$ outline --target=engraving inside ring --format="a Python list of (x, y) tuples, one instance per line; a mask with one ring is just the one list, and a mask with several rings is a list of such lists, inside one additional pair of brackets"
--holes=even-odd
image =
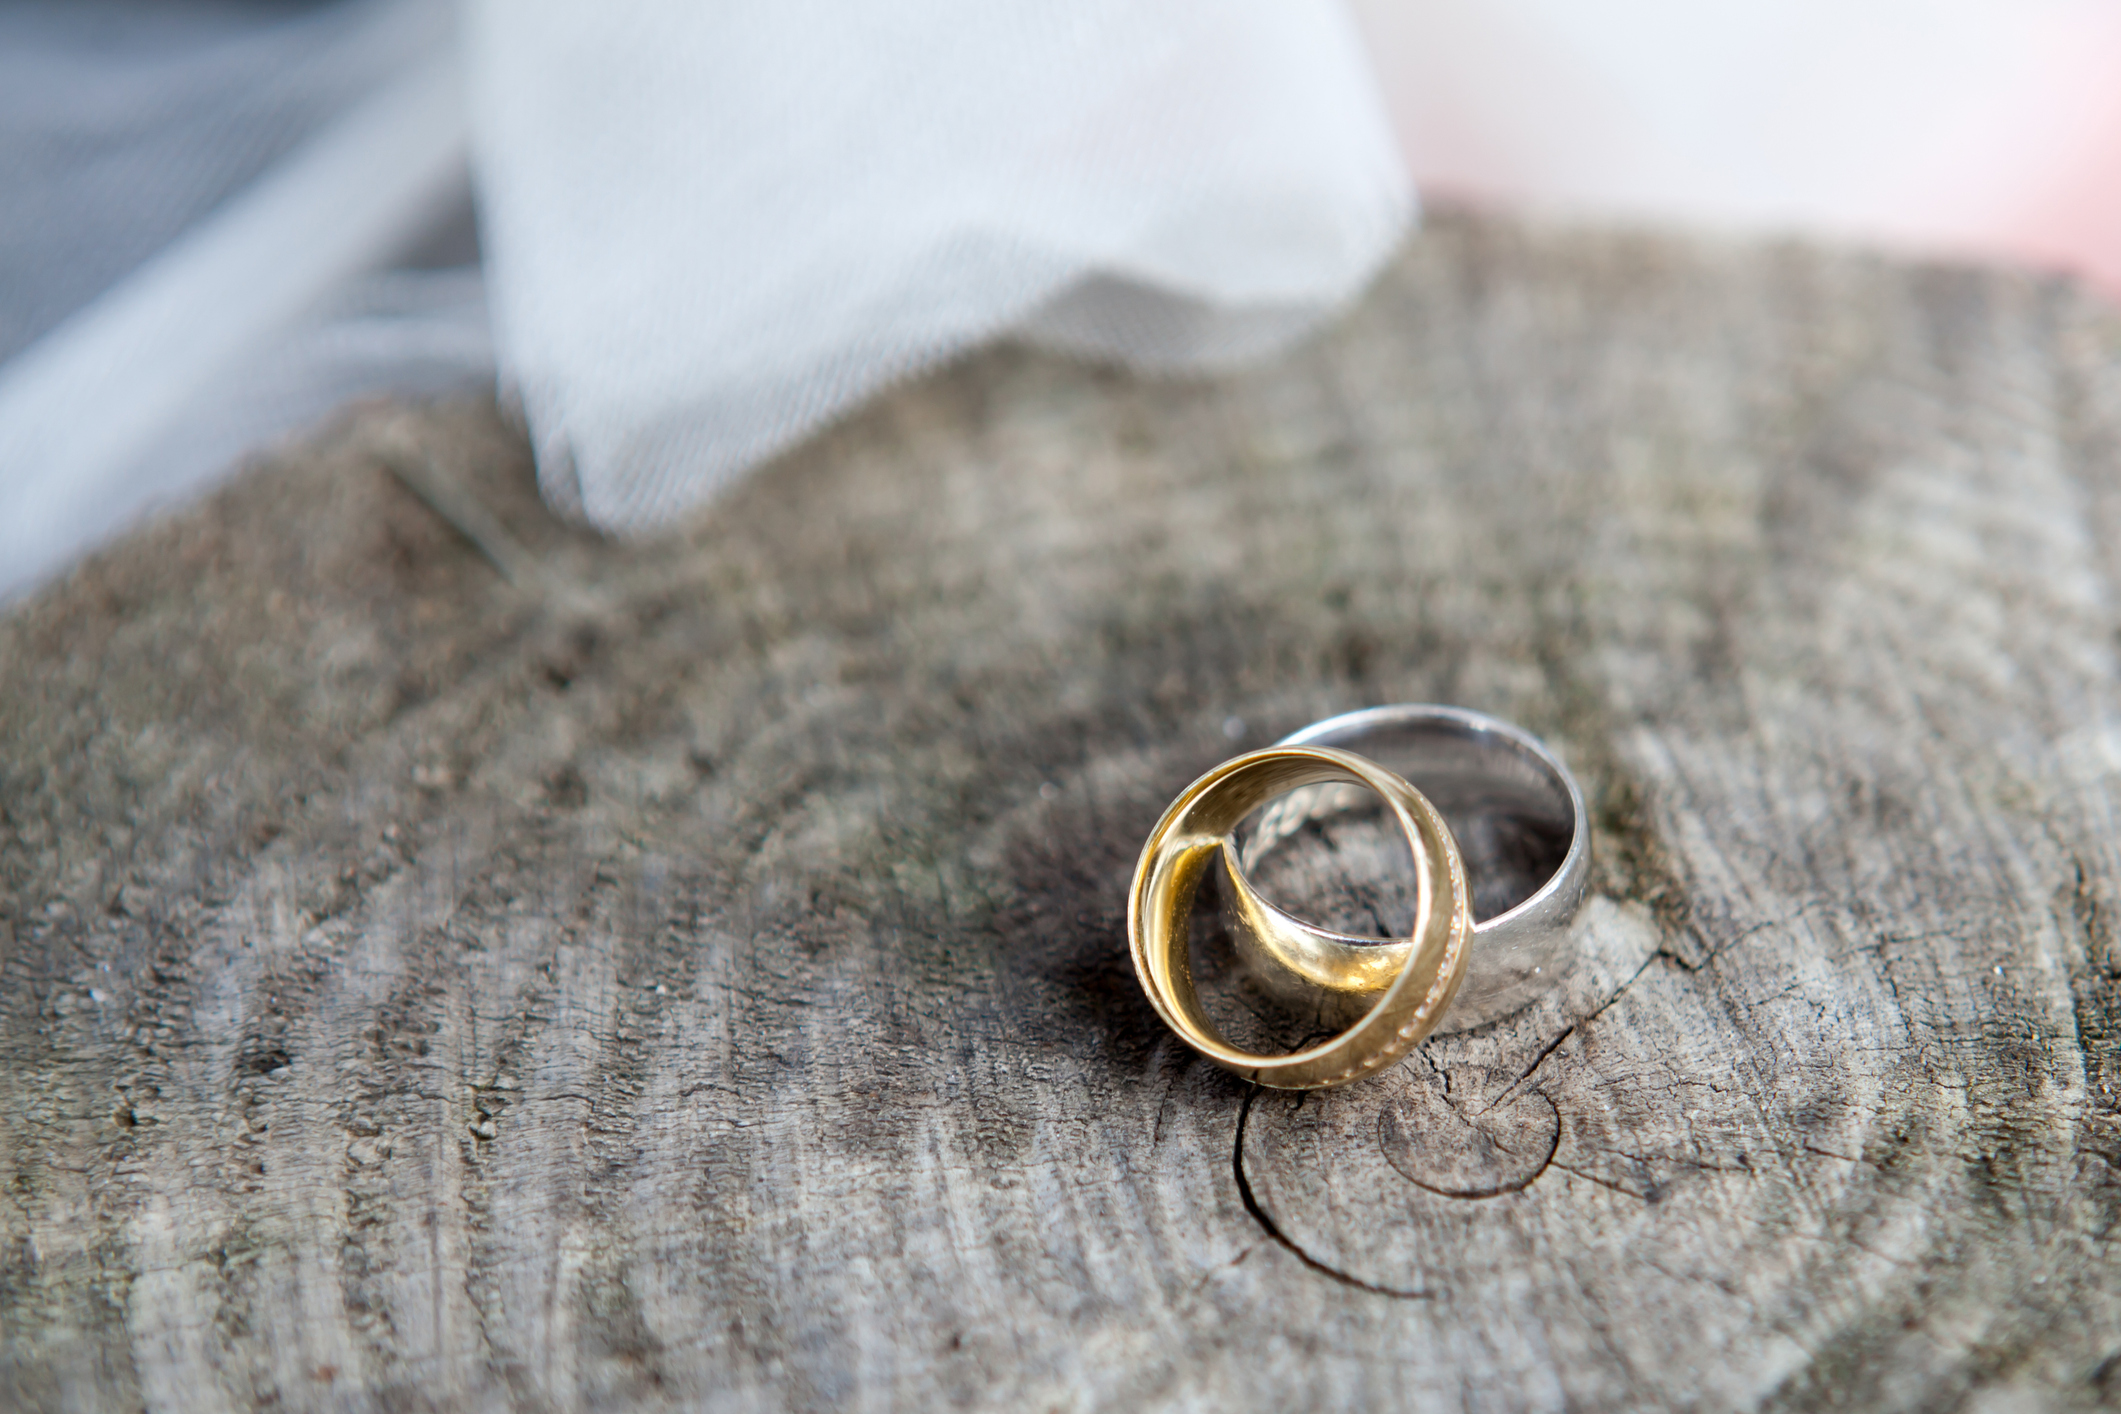
[[(1293, 790), (1255, 813), (1237, 832), (1240, 864), (1258, 894), (1304, 922), (1339, 933), (1382, 940), (1406, 937), (1416, 906), (1415, 880), (1407, 865), (1406, 847), (1381, 799), (1366, 789), (1334, 783)], [(1437, 806), (1455, 836), (1465, 863), (1476, 923), (1501, 915), (1537, 893), (1561, 868), (1573, 838), (1574, 818), (1568, 798), (1553, 782), (1528, 771), (1520, 779), (1486, 768), (1478, 772), (1401, 771)]]

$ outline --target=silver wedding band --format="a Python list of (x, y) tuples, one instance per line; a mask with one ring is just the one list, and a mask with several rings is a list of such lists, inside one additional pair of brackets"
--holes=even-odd
[[(1404, 704), (1359, 710), (1316, 722), (1276, 745), (1330, 747), (1356, 753), (1395, 773), (1432, 801), (1452, 828), (1472, 890), (1476, 924), (1462, 984), (1435, 1031), (1444, 1033), (1468, 1030), (1518, 1011), (1559, 980), (1575, 959), (1577, 924), (1588, 885), (1591, 841), (1584, 796), (1574, 777), (1542, 741), (1508, 722), (1469, 709), (1425, 704)], [(1317, 1008), (1321, 1021), (1337, 1023), (1365, 1012), (1405, 964), (1409, 941), (1339, 933), (1298, 919), (1260, 896), (1248, 877), (1274, 848), (1311, 822), (1374, 802), (1362, 787), (1329, 783), (1292, 791), (1265, 807), (1248, 833), (1224, 854), (1229, 884), (1223, 895), (1223, 921), (1239, 957), (1262, 989), (1290, 1004)], [(1544, 881), (1524, 895), (1525, 877), (1544, 873)]]

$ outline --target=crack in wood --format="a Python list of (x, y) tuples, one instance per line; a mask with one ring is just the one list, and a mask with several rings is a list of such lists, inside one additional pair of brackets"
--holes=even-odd
[(1258, 1200), (1246, 1171), (1244, 1152), (1244, 1139), (1252, 1107), (1264, 1087), (1249, 1085), (1237, 1118), (1232, 1153), (1232, 1173), (1244, 1209), (1265, 1235), (1294, 1257), (1307, 1269), (1336, 1283), (1367, 1294), (1399, 1300), (1434, 1300), (1436, 1292), (1393, 1288), (1365, 1281), (1315, 1256), (1286, 1234)]

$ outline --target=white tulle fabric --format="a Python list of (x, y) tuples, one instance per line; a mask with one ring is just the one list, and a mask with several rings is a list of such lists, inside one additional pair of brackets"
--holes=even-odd
[(608, 529), (642, 528), (672, 517), (885, 385), (1006, 334), (1151, 370), (1205, 369), (1266, 351), (1302, 333), (1360, 290), (1401, 238), (1413, 214), (1413, 193), (1359, 41), (1338, 0), (911, 0), (888, 6), (809, 0), (750, 6), (473, 0), (466, 21), (473, 150), (500, 372), (531, 426), (547, 497)]
[[(47, 578), (148, 510), (197, 494), (250, 452), (365, 394), (435, 394), (500, 381), (521, 402), (552, 500), (608, 529), (658, 525), (893, 380), (1004, 333), (1154, 369), (1200, 368), (1274, 348), (1351, 296), (1392, 248), (1413, 211), (1408, 178), (1342, 0), (920, 0), (701, 5), (685, 0), (463, 0), (327, 0), (292, 6), (232, 6), (213, 0), (13, 0), (0, 15), (0, 341), (0, 602)], [(477, 242), (471, 239), (467, 152), (480, 186)]]

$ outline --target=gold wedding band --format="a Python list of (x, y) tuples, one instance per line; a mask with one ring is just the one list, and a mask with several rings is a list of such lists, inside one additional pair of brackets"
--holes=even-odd
[[(1401, 1059), (1433, 1030), (1463, 979), (1474, 924), (1464, 866), (1455, 840), (1437, 809), (1404, 779), (1360, 756), (1324, 747), (1272, 747), (1231, 759), (1200, 777), (1176, 798), (1148, 837), (1129, 892), (1128, 923), (1133, 961), (1142, 986), (1161, 1018), (1198, 1054), (1260, 1085), (1286, 1089), (1329, 1088), (1367, 1076)], [(1234, 861), (1231, 833), (1252, 810), (1293, 789), (1334, 781), (1368, 787), (1383, 798), (1410, 843), (1417, 880), (1417, 906), (1404, 963), (1371, 1008), (1343, 1032), (1315, 1046), (1282, 1056), (1238, 1050), (1224, 1040), (1201, 1006), (1192, 977), (1189, 922), (1200, 881), (1218, 855)]]

